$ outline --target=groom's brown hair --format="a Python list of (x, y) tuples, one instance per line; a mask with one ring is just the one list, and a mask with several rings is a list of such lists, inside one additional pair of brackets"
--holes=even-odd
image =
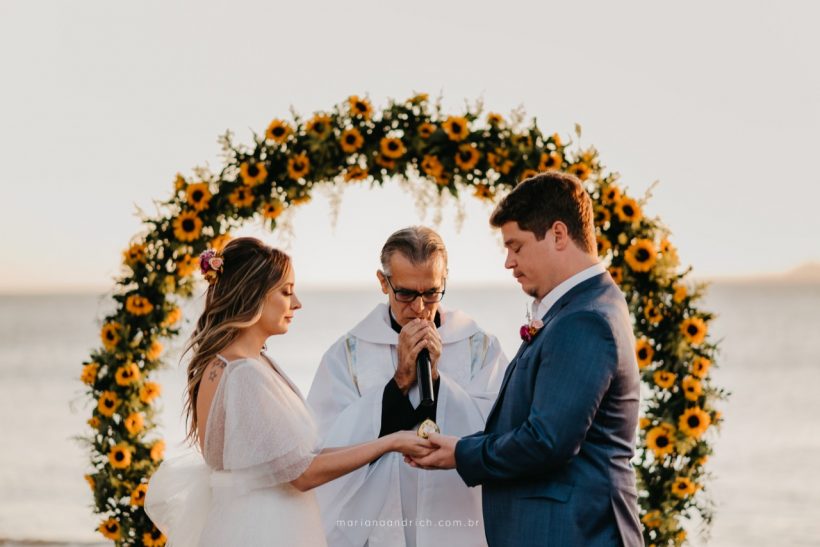
[(555, 221), (562, 221), (567, 227), (569, 236), (583, 250), (592, 254), (596, 254), (596, 242), (592, 202), (589, 195), (578, 178), (572, 175), (555, 171), (550, 171), (533, 176), (523, 181), (497, 205), (490, 218), (490, 225), (499, 228), (508, 222), (517, 222), (521, 230), (533, 232), (537, 240), (542, 240)]

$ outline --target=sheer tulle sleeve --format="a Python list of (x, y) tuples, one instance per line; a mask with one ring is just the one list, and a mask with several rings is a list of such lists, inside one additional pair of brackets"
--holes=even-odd
[(236, 365), (229, 373), (224, 394), (225, 421), (223, 459), (224, 469), (228, 471), (251, 469), (264, 472), (272, 483), (291, 482), (305, 471), (317, 453), (317, 437), (315, 424), (302, 399), (265, 364), (249, 360)]

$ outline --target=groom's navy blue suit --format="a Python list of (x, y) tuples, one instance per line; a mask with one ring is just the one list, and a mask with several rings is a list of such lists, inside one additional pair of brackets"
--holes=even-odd
[(635, 475), (629, 460), (633, 458), (639, 406), (639, 377), (630, 318), (624, 297), (607, 272), (577, 284), (551, 307), (543, 319), (544, 325), (531, 342), (523, 344), (507, 370), (498, 398), (487, 420), (485, 431), (460, 439), (455, 452), (457, 470), (468, 486), (482, 484), (485, 533), (490, 547), (548, 547), (643, 546), (643, 540), (638, 515)]

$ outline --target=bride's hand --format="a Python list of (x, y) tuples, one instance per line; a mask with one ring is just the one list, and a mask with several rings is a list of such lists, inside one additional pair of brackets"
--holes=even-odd
[(422, 458), (432, 453), (437, 448), (429, 440), (418, 436), (415, 431), (401, 431), (390, 434), (393, 438), (392, 451), (399, 452), (412, 458)]

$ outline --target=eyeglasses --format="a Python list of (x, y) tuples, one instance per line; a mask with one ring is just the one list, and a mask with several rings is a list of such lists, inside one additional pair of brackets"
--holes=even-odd
[(389, 275), (384, 275), (390, 288), (393, 292), (397, 301), (404, 303), (409, 303), (414, 302), (417, 298), (421, 297), (423, 302), (428, 304), (437, 303), (441, 301), (445, 293), (445, 286), (439, 291), (435, 290), (431, 290), (424, 292), (420, 292), (401, 288), (397, 289), (393, 287)]

